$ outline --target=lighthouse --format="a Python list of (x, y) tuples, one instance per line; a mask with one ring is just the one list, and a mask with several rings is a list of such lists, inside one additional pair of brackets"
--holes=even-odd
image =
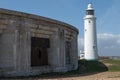
[(92, 8), (92, 4), (91, 3), (89, 4), (88, 5), (86, 12), (86, 16), (84, 18), (84, 53), (85, 51), (84, 58), (87, 60), (98, 60), (98, 56), (97, 43), (96, 27), (96, 17), (94, 15), (94, 9)]

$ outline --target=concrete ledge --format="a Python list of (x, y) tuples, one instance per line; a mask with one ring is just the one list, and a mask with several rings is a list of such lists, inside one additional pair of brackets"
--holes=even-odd
[(47, 21), (52, 23), (65, 26), (74, 30), (78, 32), (76, 33), (79, 33), (78, 29), (71, 25), (57, 20), (44, 17), (32, 14), (30, 14), (22, 12), (11, 10), (0, 8), (0, 14), (5, 14), (18, 16), (28, 18), (42, 20)]

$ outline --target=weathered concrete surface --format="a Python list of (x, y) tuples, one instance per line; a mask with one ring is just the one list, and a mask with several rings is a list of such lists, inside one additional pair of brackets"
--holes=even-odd
[[(74, 27), (68, 24), (62, 22), (47, 18), (39, 16), (28, 14), (20, 12), (13, 11), (4, 9), (0, 9), (0, 76), (22, 76), (33, 75), (51, 72), (63, 72), (77, 69), (78, 64), (77, 61), (77, 54), (78, 56), (77, 49), (77, 40), (78, 30)], [(50, 46), (51, 47), (47, 48), (48, 56), (48, 65), (42, 66), (31, 67), (31, 37), (46, 38), (50, 40)], [(68, 63), (70, 64), (66, 63), (66, 49), (67, 49), (69, 53), (69, 56), (67, 56), (69, 59)], [(70, 47), (68, 48), (66, 48), (66, 41), (70, 43)]]

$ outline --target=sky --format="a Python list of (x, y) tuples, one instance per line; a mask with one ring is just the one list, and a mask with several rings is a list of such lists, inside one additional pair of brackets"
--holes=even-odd
[(119, 21), (120, 15), (120, 0), (1, 0), (0, 3), (0, 8), (2, 8), (19, 11), (27, 13), (33, 14), (50, 18), (54, 19), (70, 24), (74, 26), (79, 30), (78, 41), (78, 52), (79, 54), (80, 50), (84, 50), (84, 43), (83, 45), (84, 39), (84, 21), (83, 19), (85, 15), (85, 12), (87, 8), (88, 3), (92, 3), (93, 7), (95, 11), (95, 15), (97, 18), (96, 22), (98, 23), (96, 24), (97, 30), (97, 36), (98, 50), (98, 54), (101, 56), (120, 56), (120, 19)]

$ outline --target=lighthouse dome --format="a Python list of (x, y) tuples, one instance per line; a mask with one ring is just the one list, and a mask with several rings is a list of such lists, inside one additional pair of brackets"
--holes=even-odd
[(90, 4), (89, 2), (87, 10), (88, 9), (89, 10), (93, 10), (91, 2)]

